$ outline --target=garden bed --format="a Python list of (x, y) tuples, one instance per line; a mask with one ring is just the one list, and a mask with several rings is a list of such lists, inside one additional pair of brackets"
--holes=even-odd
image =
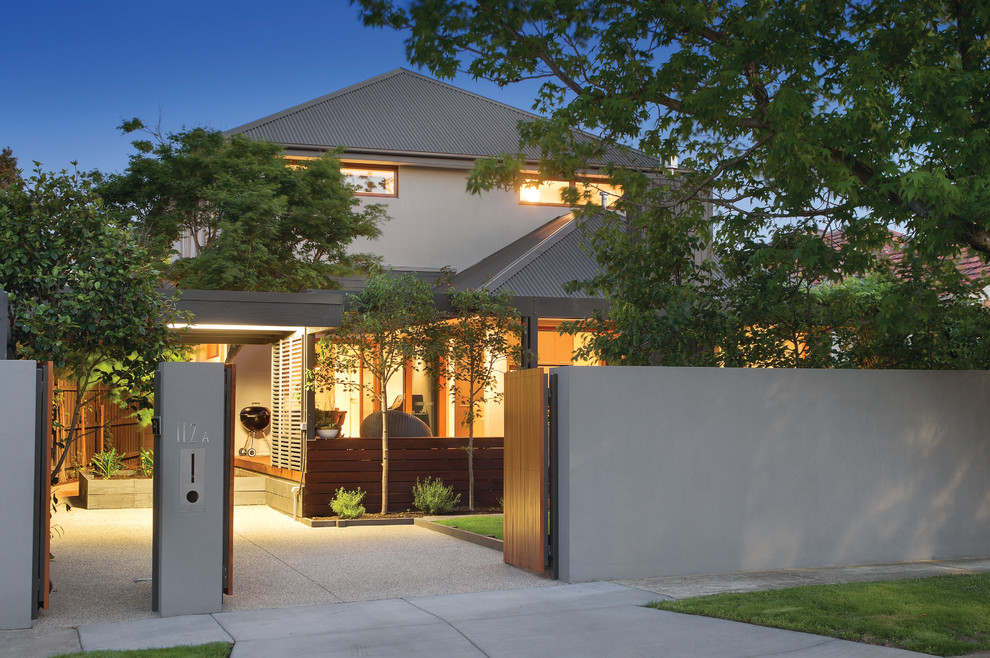
[(490, 536), (482, 535), (457, 528), (443, 525), (424, 518), (418, 518), (414, 520), (415, 525), (465, 541), (496, 550), (503, 551), (504, 541)]
[(116, 476), (110, 479), (102, 479), (87, 471), (79, 473), (79, 495), (82, 507), (86, 509), (106, 509), (151, 508), (153, 499), (153, 479), (136, 475), (136, 471), (122, 471)]

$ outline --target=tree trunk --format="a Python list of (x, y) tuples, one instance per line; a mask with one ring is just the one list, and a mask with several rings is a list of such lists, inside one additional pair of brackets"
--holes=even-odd
[(467, 452), (468, 456), (469, 487), (468, 492), (469, 496), (468, 501), (468, 505), (469, 511), (474, 511), (475, 507), (474, 499), (475, 489), (473, 461), (474, 443), (474, 417), (469, 418), (469, 443)]
[(382, 462), (381, 513), (385, 515), (388, 511), (388, 497), (389, 493), (388, 488), (389, 464), (388, 445), (387, 414), (387, 396), (385, 384), (383, 382), (381, 397), (382, 441)]
[(382, 496), (381, 513), (384, 514), (388, 512), (388, 497), (389, 493), (388, 488), (389, 464), (388, 445), (388, 434), (386, 420), (386, 410), (383, 405), (382, 412), (382, 451), (383, 455), (382, 460)]
[(237, 355), (242, 348), (244, 344), (227, 344), (227, 352), (224, 364), (228, 365), (232, 364)]

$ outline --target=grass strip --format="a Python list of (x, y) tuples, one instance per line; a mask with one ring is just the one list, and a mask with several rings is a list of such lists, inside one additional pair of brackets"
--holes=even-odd
[(484, 516), (469, 516), (452, 518), (432, 521), (438, 524), (453, 527), (480, 535), (493, 537), (500, 540), (504, 540), (504, 517), (501, 515), (488, 515)]
[(672, 601), (653, 602), (650, 606), (658, 609), (714, 617), (944, 656), (961, 655), (990, 648), (990, 574), (972, 574), (877, 582), (810, 586), (750, 593), (729, 593)]
[(53, 658), (190, 658), (228, 658), (234, 645), (224, 642), (215, 642), (201, 645), (191, 645), (167, 648), (118, 651), (104, 650), (72, 653), (58, 655)]

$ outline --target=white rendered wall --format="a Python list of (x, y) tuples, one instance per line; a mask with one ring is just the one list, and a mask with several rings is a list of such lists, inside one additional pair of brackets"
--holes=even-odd
[[(235, 414), (245, 407), (257, 403), (271, 410), (271, 346), (245, 344), (233, 361), (236, 367)], [(239, 418), (235, 417), (233, 432), (232, 448), (236, 456), (238, 450), (249, 443), (249, 434), (239, 422)], [(270, 455), (270, 445), (261, 437), (268, 438), (271, 429), (258, 433), (253, 444), (255, 449), (259, 455)]]
[(959, 372), (593, 367), (553, 368), (559, 379), (560, 578), (572, 582), (606, 579), (905, 561), (990, 555), (990, 441), (986, 431), (987, 402), (990, 398), (990, 372)]
[(34, 502), (37, 486), (35, 475), (36, 393), (36, 364), (32, 361), (16, 361), (0, 360), (0, 455), (0, 480), (3, 484), (3, 501), (0, 507), (0, 615), (0, 629), (30, 628), (32, 624), (32, 591), (34, 512)]
[(392, 219), (382, 226), (382, 236), (375, 240), (359, 239), (352, 244), (350, 252), (370, 252), (381, 256), (387, 265), (431, 268), (450, 266), (461, 271), (552, 219), (570, 211), (564, 207), (520, 205), (515, 191), (495, 190), (475, 196), (465, 191), (467, 172), (463, 170), (399, 166), (398, 198), (362, 198), (363, 203), (383, 203)]

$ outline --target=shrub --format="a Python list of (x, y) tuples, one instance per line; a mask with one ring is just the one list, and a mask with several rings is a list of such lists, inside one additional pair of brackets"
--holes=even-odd
[(417, 477), (413, 490), (413, 503), (416, 508), (429, 514), (442, 514), (449, 513), (460, 500), (460, 494), (454, 494), (452, 486), (446, 486), (440, 478), (432, 479), (428, 475), (422, 484)]
[(123, 469), (123, 454), (117, 453), (112, 445), (109, 449), (105, 449), (97, 453), (92, 457), (91, 464), (94, 471), (103, 479), (108, 479)]
[(139, 470), (142, 475), (149, 478), (153, 477), (154, 469), (154, 458), (153, 451), (149, 449), (143, 448), (140, 451), (140, 461)]
[(333, 512), (342, 519), (360, 518), (365, 512), (365, 508), (361, 503), (366, 493), (359, 488), (355, 491), (347, 491), (342, 487), (337, 490), (330, 506)]

